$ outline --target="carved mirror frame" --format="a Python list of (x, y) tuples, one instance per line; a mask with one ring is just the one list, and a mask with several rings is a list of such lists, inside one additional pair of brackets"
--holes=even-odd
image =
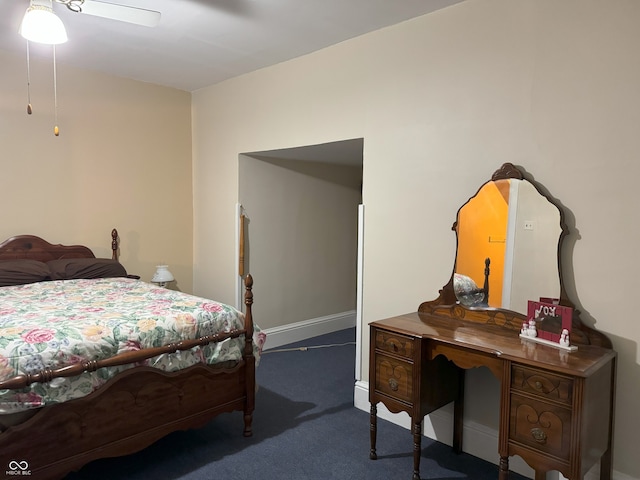
[(527, 319), (526, 314), (502, 308), (482, 306), (465, 306), (458, 300), (454, 288), (454, 279), (459, 246), (458, 223), (460, 212), (480, 191), (486, 184), (499, 180), (510, 179), (523, 180), (528, 182), (536, 189), (538, 193), (559, 210), (560, 232), (557, 245), (557, 272), (560, 288), (558, 304), (571, 307), (573, 311), (571, 340), (573, 344), (591, 344), (611, 348), (611, 342), (604, 334), (583, 324), (573, 302), (568, 298), (563, 279), (563, 271), (561, 263), (561, 255), (563, 242), (568, 233), (568, 229), (565, 222), (565, 214), (558, 202), (548, 195), (542, 185), (526, 175), (524, 171), (511, 163), (505, 163), (497, 170), (493, 174), (489, 180), (480, 186), (477, 192), (458, 211), (452, 229), (456, 234), (456, 256), (451, 276), (447, 284), (440, 290), (439, 295), (435, 300), (424, 302), (418, 307), (418, 312), (423, 315), (487, 324), (509, 329), (519, 332), (522, 327), (523, 321)]

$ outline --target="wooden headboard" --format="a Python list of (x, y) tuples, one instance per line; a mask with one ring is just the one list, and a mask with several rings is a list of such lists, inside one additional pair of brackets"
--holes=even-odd
[[(0, 260), (25, 259), (30, 259), (45, 262), (58, 259), (67, 258), (95, 258), (94, 254), (88, 247), (80, 245), (74, 245), (70, 246), (58, 244), (54, 245), (39, 237), (32, 235), (20, 235), (9, 238), (0, 244)], [(118, 234), (116, 228), (111, 231), (112, 243), (112, 258), (117, 261), (118, 239)]]

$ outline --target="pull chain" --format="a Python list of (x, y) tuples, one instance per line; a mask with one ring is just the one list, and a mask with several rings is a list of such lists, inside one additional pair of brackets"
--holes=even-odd
[(27, 112), (30, 116), (32, 113), (32, 108), (30, 96), (30, 58), (29, 41), (26, 42), (27, 46), (27, 50), (26, 48), (27, 56), (27, 89), (28, 99)]
[(54, 43), (53, 48), (53, 66), (54, 100), (54, 135), (59, 137), (58, 117), (58, 113), (57, 90), (57, 82), (56, 59), (56, 47)]

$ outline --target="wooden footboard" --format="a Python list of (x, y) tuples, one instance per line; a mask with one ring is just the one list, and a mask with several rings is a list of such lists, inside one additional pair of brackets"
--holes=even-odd
[(203, 365), (196, 365), (180, 372), (168, 373), (147, 367), (139, 367), (125, 371), (102, 388), (87, 397), (45, 408), (23, 424), (10, 428), (0, 436), (0, 449), (3, 458), (28, 465), (32, 479), (57, 479), (95, 459), (125, 455), (141, 450), (171, 432), (202, 426), (220, 413), (245, 409), (254, 391), (247, 389), (251, 367), (242, 361), (232, 370), (218, 369)]
[(27, 466), (32, 478), (40, 480), (58, 479), (96, 459), (130, 454), (142, 449), (171, 432), (202, 426), (221, 412), (244, 411), (244, 436), (252, 435), (252, 419), (255, 403), (255, 358), (253, 354), (252, 279), (249, 274), (245, 280), (245, 329), (176, 344), (128, 353), (100, 362), (89, 362), (17, 377), (0, 383), (1, 388), (20, 388), (35, 381), (46, 381), (102, 367), (135, 362), (158, 354), (188, 349), (197, 344), (204, 344), (242, 335), (246, 338), (243, 358), (234, 366), (225, 368), (199, 364), (177, 372), (168, 373), (148, 367), (136, 367), (123, 371), (98, 390), (83, 398), (42, 408), (24, 423), (9, 428), (0, 435), (0, 450), (2, 459), (19, 468)]

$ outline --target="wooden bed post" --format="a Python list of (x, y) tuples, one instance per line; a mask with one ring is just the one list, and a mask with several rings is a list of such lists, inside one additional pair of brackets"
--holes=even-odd
[(114, 228), (111, 233), (112, 241), (111, 245), (112, 253), (112, 259), (114, 260), (118, 260), (118, 233), (116, 229)]
[(254, 331), (252, 315), (253, 293), (252, 294), (253, 278), (249, 273), (245, 278), (245, 303), (246, 307), (245, 322), (245, 329), (248, 331), (245, 339), (245, 345), (244, 356), (253, 355), (253, 335)]
[(252, 291), (253, 281), (252, 275), (248, 274), (245, 278), (245, 304), (246, 308), (245, 317), (245, 345), (243, 355), (246, 365), (245, 369), (246, 395), (244, 414), (244, 437), (252, 436), (252, 419), (255, 406), (255, 358), (253, 352), (253, 335), (254, 331), (252, 313), (253, 295)]

